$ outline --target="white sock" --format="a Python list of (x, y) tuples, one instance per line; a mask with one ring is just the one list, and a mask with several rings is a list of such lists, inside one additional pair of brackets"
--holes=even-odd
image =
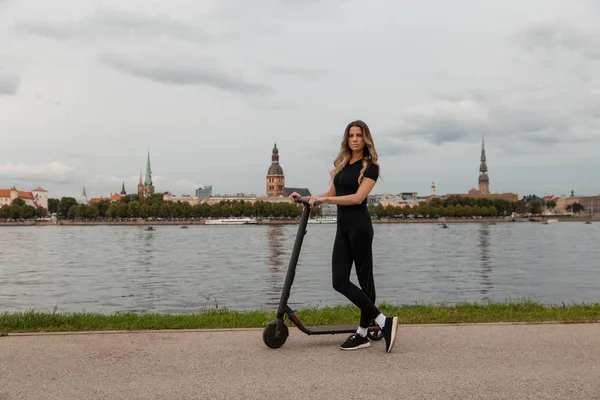
[(385, 325), (386, 317), (383, 313), (380, 313), (375, 319), (375, 321), (379, 327), (383, 329)]
[(365, 328), (359, 325), (357, 329), (357, 333), (364, 338), (365, 337), (366, 337), (368, 332), (368, 328)]

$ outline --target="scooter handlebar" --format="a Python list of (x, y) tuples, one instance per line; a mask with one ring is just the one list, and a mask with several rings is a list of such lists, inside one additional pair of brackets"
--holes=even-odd
[[(309, 205), (309, 198), (305, 197), (294, 197), (294, 198), (297, 203), (301, 203), (307, 206)], [(318, 201), (317, 201), (313, 204), (316, 206), (320, 205), (321, 203)]]

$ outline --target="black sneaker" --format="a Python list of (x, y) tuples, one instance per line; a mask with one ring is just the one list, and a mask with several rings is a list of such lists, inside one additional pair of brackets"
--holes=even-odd
[(369, 347), (370, 345), (369, 339), (366, 337), (362, 337), (359, 333), (355, 333), (348, 337), (348, 338), (340, 347), (340, 349), (345, 350), (354, 350)]
[(382, 330), (383, 334), (386, 344), (386, 352), (390, 353), (395, 343), (398, 324), (398, 318), (396, 317), (391, 318), (387, 316), (385, 324)]

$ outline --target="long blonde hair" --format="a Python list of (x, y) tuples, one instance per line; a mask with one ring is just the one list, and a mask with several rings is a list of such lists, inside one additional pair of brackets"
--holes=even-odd
[(368, 165), (368, 162), (378, 165), (378, 155), (373, 142), (369, 128), (366, 123), (360, 120), (356, 120), (348, 124), (345, 130), (341, 145), (340, 151), (334, 161), (334, 168), (330, 174), (332, 180), (346, 164), (348, 164), (351, 158), (352, 152), (348, 144), (349, 134), (350, 128), (355, 126), (361, 128), (365, 145), (363, 149), (362, 168), (359, 175), (358, 182), (360, 186), (364, 173)]

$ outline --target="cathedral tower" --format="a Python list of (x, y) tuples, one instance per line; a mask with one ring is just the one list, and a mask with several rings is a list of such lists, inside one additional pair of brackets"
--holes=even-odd
[(283, 196), (284, 192), (285, 183), (285, 179), (284, 174), (282, 168), (279, 163), (279, 159), (278, 150), (275, 142), (272, 152), (272, 163), (269, 168), (268, 173), (266, 178), (266, 182), (267, 196), (272, 197)]
[(148, 153), (147, 160), (146, 173), (146, 177), (144, 182), (142, 186), (142, 176), (140, 172), (140, 180), (138, 184), (138, 195), (140, 199), (144, 199), (151, 198), (154, 193), (154, 187), (152, 181), (152, 175), (149, 151)]
[(489, 178), (487, 174), (488, 170), (487, 168), (485, 150), (484, 143), (484, 139), (482, 136), (481, 162), (480, 164), (479, 179), (479, 192), (482, 194), (489, 194)]

